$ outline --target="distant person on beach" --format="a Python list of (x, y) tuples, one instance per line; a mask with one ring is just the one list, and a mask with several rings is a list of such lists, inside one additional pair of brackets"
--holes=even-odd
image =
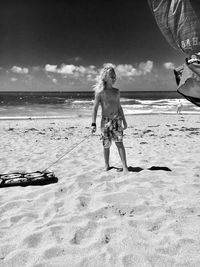
[(179, 102), (177, 106), (177, 114), (181, 114), (182, 108), (183, 107), (181, 101), (179, 99)]
[(104, 151), (105, 169), (107, 172), (110, 168), (109, 161), (110, 152), (110, 148), (112, 140), (114, 141), (118, 149), (119, 154), (123, 165), (123, 171), (128, 173), (128, 168), (126, 158), (126, 154), (125, 149), (123, 143), (123, 132), (127, 127), (127, 123), (124, 114), (123, 110), (120, 103), (120, 93), (119, 89), (112, 87), (116, 80), (116, 74), (114, 68), (110, 65), (106, 65), (101, 71), (99, 76), (97, 77), (97, 81), (94, 87), (95, 94), (95, 98), (92, 115), (92, 133), (96, 132), (96, 120), (99, 104), (100, 104), (102, 109), (101, 128), (101, 138), (103, 143)]

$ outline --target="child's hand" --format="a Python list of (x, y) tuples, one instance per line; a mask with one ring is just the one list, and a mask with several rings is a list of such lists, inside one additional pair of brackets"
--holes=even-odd
[(125, 121), (124, 120), (123, 125), (124, 125), (123, 130), (126, 130), (127, 128), (127, 122)]
[(91, 134), (95, 133), (96, 131), (96, 126), (91, 126)]

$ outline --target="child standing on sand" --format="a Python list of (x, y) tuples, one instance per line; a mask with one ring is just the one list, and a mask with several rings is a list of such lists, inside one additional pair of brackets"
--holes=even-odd
[[(107, 172), (110, 168), (109, 161), (111, 141), (115, 141), (123, 166), (123, 171), (128, 173), (128, 167), (127, 165), (125, 149), (123, 143), (123, 132), (127, 127), (127, 123), (124, 114), (123, 110), (120, 103), (120, 93), (119, 89), (112, 87), (116, 80), (116, 76), (114, 68), (110, 65), (106, 65), (102, 70), (100, 74), (94, 87), (95, 94), (95, 98), (92, 115), (92, 133), (96, 132), (96, 120), (99, 104), (100, 104), (102, 109), (101, 128), (101, 135), (103, 143), (104, 151), (105, 169)], [(123, 127), (121, 126), (123, 121)]]

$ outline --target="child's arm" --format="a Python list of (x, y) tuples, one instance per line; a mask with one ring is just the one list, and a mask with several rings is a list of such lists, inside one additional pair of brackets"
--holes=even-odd
[(123, 123), (124, 127), (124, 130), (127, 129), (127, 124), (124, 114), (123, 110), (121, 106), (121, 104), (119, 104), (119, 114), (122, 118)]
[(99, 105), (100, 101), (100, 95), (98, 92), (95, 96), (94, 105), (93, 104), (92, 119), (92, 132), (95, 132), (96, 130), (96, 119)]
[(119, 114), (122, 118), (123, 123), (124, 127), (124, 131), (127, 127), (127, 123), (124, 115), (123, 109), (120, 102), (120, 91), (119, 93)]

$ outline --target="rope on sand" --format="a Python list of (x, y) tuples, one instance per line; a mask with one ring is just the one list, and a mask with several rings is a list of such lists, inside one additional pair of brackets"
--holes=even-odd
[(72, 151), (91, 136), (94, 134), (89, 134), (83, 139), (73, 147), (60, 156), (57, 160), (51, 163), (47, 168), (42, 171), (28, 172), (30, 173), (23, 172), (19, 172), (3, 174), (0, 174), (0, 188), (4, 187), (17, 186), (39, 185), (44, 185), (52, 183), (57, 183), (58, 179), (54, 174), (53, 172), (49, 171), (47, 171), (50, 167), (54, 165)]
[(46, 169), (43, 170), (43, 172), (47, 172), (45, 171), (54, 165), (63, 158), (77, 147), (91, 136), (93, 135), (91, 134), (90, 134), (87, 136), (74, 146), (74, 147), (67, 151), (63, 154), (55, 161), (49, 165)]

